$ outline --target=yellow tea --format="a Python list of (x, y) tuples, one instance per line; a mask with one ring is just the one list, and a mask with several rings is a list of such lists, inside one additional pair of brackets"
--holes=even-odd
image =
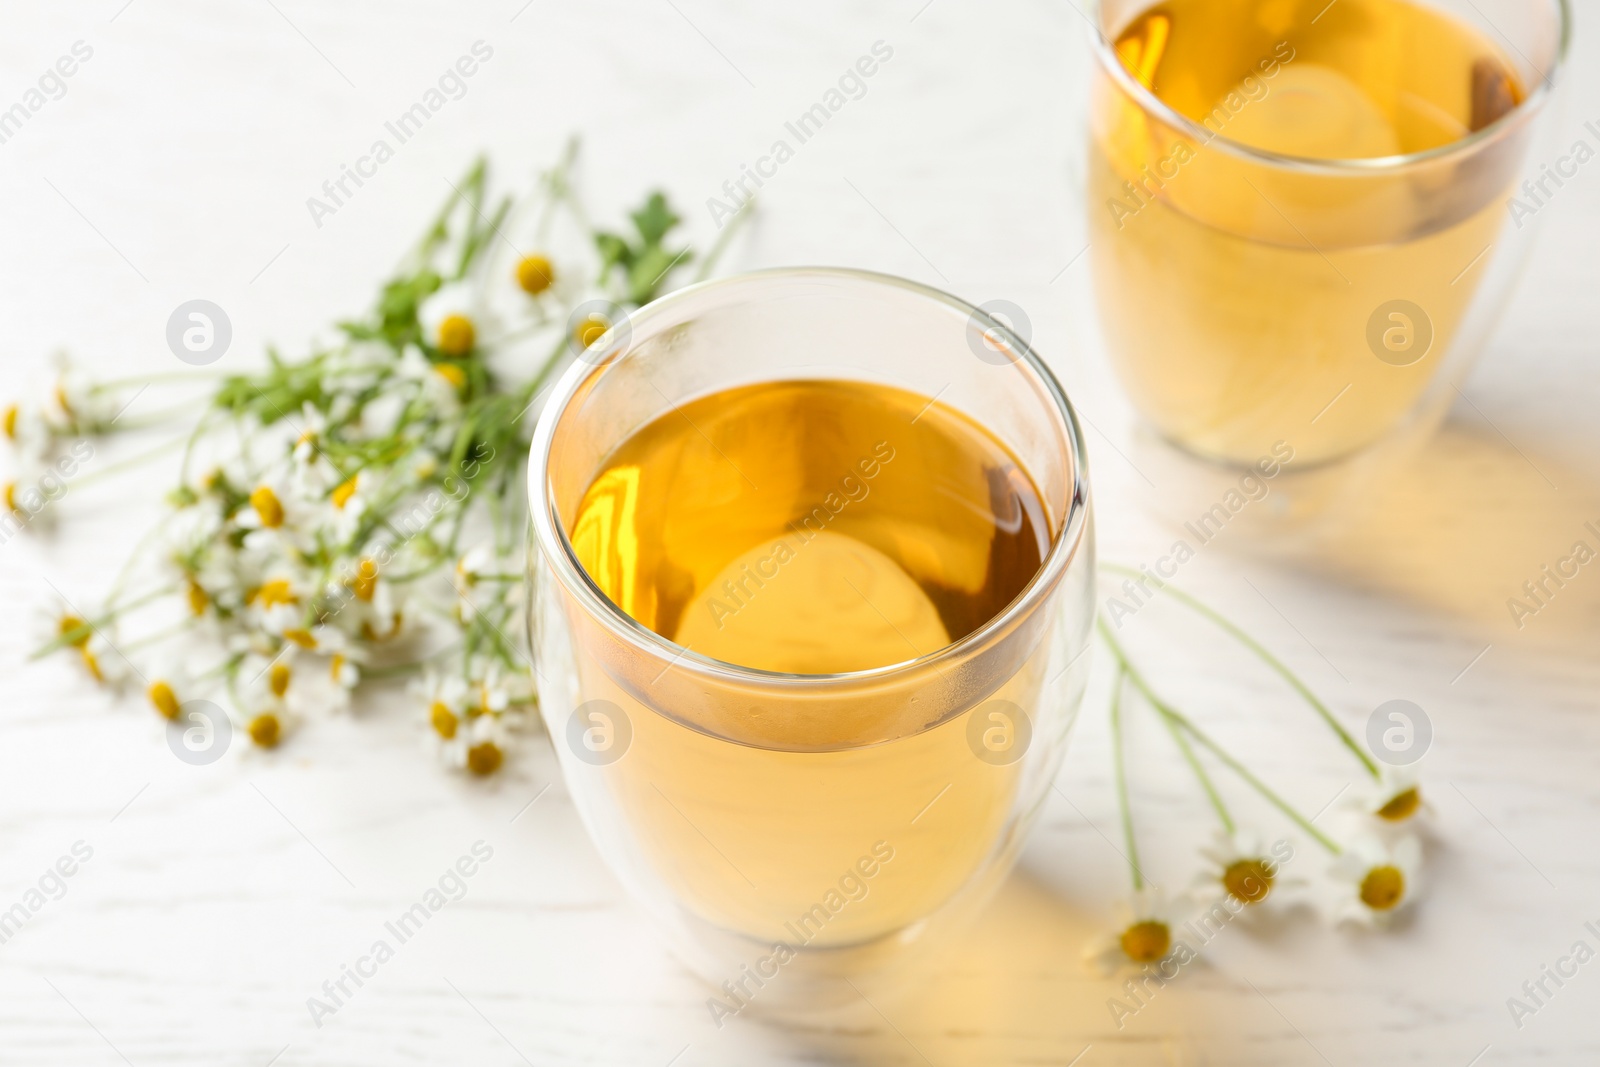
[[(993, 434), (945, 404), (890, 386), (835, 380), (789, 380), (733, 388), (684, 403), (637, 430), (605, 459), (569, 525), (568, 536), (583, 567), (602, 592), (637, 622), (703, 656), (764, 671), (811, 675), (866, 671), (924, 657), (975, 631), (1004, 610), (1033, 579), (1052, 541), (1047, 511), (1029, 474)], [(711, 922), (792, 946), (856, 944), (894, 931), (937, 908), (998, 847), (1018, 783), (1018, 764), (981, 756), (972, 737), (1018, 727), (1004, 717), (972, 724), (998, 701), (1034, 708), (1049, 650), (1043, 646), (1015, 672), (952, 713), (932, 717), (894, 694), (839, 703), (818, 698), (801, 714), (778, 715), (736, 691), (707, 690), (686, 723), (653, 708), (648, 686), (586, 676), (583, 687), (624, 709), (634, 735), (627, 755), (607, 768), (611, 790), (643, 848), (689, 906)]]
[[(1436, 8), (1401, 0), (1171, 0), (1143, 10), (1115, 35), (1114, 50), (1125, 69), (1163, 103), (1200, 128), (1166, 120), (1104, 85), (1096, 100), (1091, 166), (1091, 254), (1105, 332), (1120, 374), (1138, 407), (1165, 435), (1206, 457), (1251, 464), (1283, 441), (1295, 448), (1297, 465), (1339, 458), (1374, 442), (1412, 409), (1443, 363), (1490, 260), (1516, 158), (1512, 140), (1458, 166), (1330, 166), (1327, 161), (1388, 160), (1449, 146), (1510, 112), (1526, 95), (1510, 64), (1488, 36)], [(1253, 157), (1235, 145), (1286, 158)]]

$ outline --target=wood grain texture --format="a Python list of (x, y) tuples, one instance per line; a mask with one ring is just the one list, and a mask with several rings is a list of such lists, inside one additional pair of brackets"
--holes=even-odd
[[(1599, 921), (1600, 572), (1586, 573), (1519, 631), (1503, 602), (1600, 515), (1598, 312), (1600, 172), (1590, 165), (1545, 210), (1535, 260), (1446, 428), (1410, 469), (1377, 489), (1343, 541), (1313, 559), (1274, 559), (1221, 538), (1184, 569), (1184, 581), (1260, 634), (1357, 726), (1384, 699), (1413, 699), (1432, 714), (1428, 900), (1409, 922), (1382, 936), (1333, 931), (1303, 918), (1230, 929), (1120, 1029), (1105, 1006), (1117, 987), (1084, 971), (1079, 950), (1111, 922), (1122, 887), (1101, 691), (1092, 693), (1062, 775), (1016, 876), (916, 1001), (833, 1026), (709, 1020), (702, 990), (666, 954), (589, 846), (545, 742), (532, 739), (495, 782), (464, 782), (433, 767), (419, 711), (399, 693), (303, 731), (274, 755), (237, 751), (206, 769), (173, 760), (148, 709), (107, 700), (59, 661), (25, 663), (35, 603), (94, 595), (155, 510), (161, 470), (70, 490), (42, 529), (0, 545), (0, 909), (80, 840), (94, 855), (0, 952), (0, 1063), (34, 1065), (751, 1064), (1582, 1064), (1600, 1060), (1600, 962), (1589, 964), (1518, 1030), (1504, 1003)], [(902, 273), (979, 301), (1003, 297), (1027, 308), (1035, 337), (1089, 421), (1102, 553), (1133, 564), (1165, 552), (1175, 527), (1138, 506), (1148, 487), (1117, 450), (1132, 431), (1097, 345), (1073, 160), (1083, 131), (1083, 20), (1070, 3), (940, 0), (757, 7), (726, 0), (349, 4), (88, 0), (10, 10), (0, 49), (0, 106), (7, 106), (78, 39), (95, 50), (67, 87), (0, 148), (2, 392), (22, 383), (58, 344), (105, 371), (175, 370), (162, 330), (174, 305), (199, 295), (225, 306), (236, 330), (228, 365), (243, 366), (272, 341), (289, 350), (361, 306), (474, 150), (491, 148), (504, 176), (530, 176), (573, 129), (586, 134), (585, 191), (606, 218), (658, 182), (674, 193), (699, 241), (715, 232), (704, 203), (879, 39), (895, 50), (868, 88), (765, 187), (762, 212), (730, 267), (829, 262)], [(1274, 679), (1174, 612), (1152, 607), (1127, 628), (1170, 690), (1310, 811), (1337, 795), (1356, 769)], [(1135, 714), (1130, 741), (1147, 864), (1164, 884), (1189, 878), (1208, 814), (1158, 726)], [(467, 90), (320, 228), (304, 203), (479, 38), (495, 50)], [(495, 849), (463, 898), (438, 915), (319, 1029), (305, 1003), (478, 839)], [(1560, 142), (1576, 140), (1600, 99), (1594, 37), (1580, 36)], [(1583, 29), (1600, 8), (1579, 0)]]

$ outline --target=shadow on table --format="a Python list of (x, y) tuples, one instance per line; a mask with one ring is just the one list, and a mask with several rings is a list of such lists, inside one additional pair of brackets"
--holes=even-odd
[(959, 1067), (1005, 1064), (1072, 1065), (1092, 1045), (1094, 1064), (1194, 1065), (1211, 1062), (1185, 1034), (1192, 1032), (1196, 1006), (1181, 977), (1145, 1000), (1151, 1010), (1160, 1001), (1159, 1014), (1147, 1020), (1124, 1019), (1120, 1030), (1107, 1003), (1128, 976), (1098, 977), (1082, 960), (1083, 947), (1104, 930), (1022, 868), (1004, 884), (996, 899), (929, 972), (917, 991), (896, 1001), (876, 1000), (831, 1025), (765, 1020), (760, 1024), (777, 1043), (804, 1050), (803, 1060), (865, 1067), (895, 1064)]
[(1408, 463), (1389, 474), (1337, 538), (1323, 546), (1308, 566), (1332, 579), (1473, 623), (1482, 629), (1485, 641), (1508, 640), (1537, 645), (1590, 644), (1600, 625), (1600, 484), (1570, 463), (1513, 444), (1490, 427), (1452, 421)]

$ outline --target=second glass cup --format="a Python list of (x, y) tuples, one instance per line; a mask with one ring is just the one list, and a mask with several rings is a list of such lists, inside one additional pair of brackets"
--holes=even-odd
[(1087, 206), (1095, 293), (1109, 356), (1134, 406), (1175, 455), (1136, 441), (1169, 502), (1191, 517), (1252, 467), (1299, 488), (1276, 501), (1311, 516), (1348, 498), (1397, 445), (1417, 444), (1436, 427), (1484, 343), (1519, 271), (1543, 197), (1518, 185), (1525, 163), (1553, 129), (1551, 102), (1571, 33), (1565, 0), (1102, 0), (1094, 36)]
[[(816, 1007), (894, 984), (909, 951), (931, 946), (986, 900), (1009, 870), (1057, 771), (1085, 682), (1093, 589), (1093, 542), (1082, 438), (1070, 404), (1043, 363), (999, 322), (950, 296), (898, 279), (851, 271), (806, 269), (758, 273), (690, 287), (617, 322), (559, 382), (538, 424), (530, 463), (532, 631), (542, 712), (585, 825), (613, 870), (668, 929), (691, 967), (718, 988), (720, 1009)], [(734, 613), (745, 637), (726, 638)], [(974, 463), (961, 440), (989, 458)]]

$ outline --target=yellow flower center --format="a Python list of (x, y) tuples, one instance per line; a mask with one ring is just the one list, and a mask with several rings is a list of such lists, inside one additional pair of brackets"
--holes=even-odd
[(1156, 920), (1142, 920), (1128, 927), (1121, 935), (1120, 944), (1123, 952), (1129, 959), (1139, 963), (1153, 963), (1165, 958), (1171, 947), (1171, 933), (1166, 923)]
[(87, 647), (80, 647), (80, 654), (86, 670), (97, 683), (105, 683), (105, 677), (97, 656)]
[(187, 584), (186, 595), (189, 608), (194, 615), (198, 616), (203, 614), (209, 603), (209, 598), (205, 591), (197, 582), (190, 580)]
[(330, 676), (337, 683), (343, 685), (344, 683), (342, 676), (348, 659), (341, 653), (334, 653), (330, 660)]
[(538, 295), (550, 287), (554, 279), (553, 267), (548, 259), (542, 255), (534, 254), (522, 258), (516, 266), (516, 279), (520, 288), (530, 295)]
[(430, 708), (430, 717), (431, 725), (439, 736), (445, 739), (451, 739), (456, 735), (458, 724), (458, 718), (448, 706), (441, 701), (434, 701)]
[(452, 387), (459, 390), (465, 386), (467, 378), (465, 372), (460, 365), (453, 363), (438, 363), (433, 366), (434, 372), (449, 383)]
[(347, 504), (356, 491), (358, 478), (352, 477), (339, 485), (332, 491), (331, 500), (335, 508), (342, 510)]
[(256, 488), (249, 496), (249, 502), (255, 510), (264, 528), (276, 528), (282, 526), (284, 519), (284, 511), (281, 501), (270, 487), (264, 485)]
[(461, 358), (471, 352), (476, 342), (476, 332), (473, 322), (466, 316), (458, 313), (446, 316), (438, 326), (437, 348), (445, 355), (452, 358)]
[(54, 388), (54, 396), (59, 406), (64, 413), (70, 416), (75, 415), (63, 383), (58, 381)]
[(469, 748), (467, 755), (467, 767), (474, 775), (487, 776), (495, 772), (502, 764), (504, 756), (500, 748), (492, 741), (485, 741)]
[(1362, 903), (1372, 910), (1382, 912), (1395, 908), (1403, 898), (1405, 890), (1405, 878), (1402, 871), (1391, 865), (1377, 866), (1368, 871), (1360, 886), (1359, 895)]
[(67, 640), (68, 644), (75, 647), (83, 648), (87, 643), (91, 635), (91, 631), (81, 617), (69, 614), (61, 617), (58, 623), (58, 636)]
[(1395, 795), (1379, 808), (1375, 813), (1382, 819), (1394, 822), (1404, 821), (1416, 813), (1421, 803), (1419, 787), (1411, 787)]
[(151, 703), (162, 716), (169, 720), (176, 720), (180, 711), (180, 705), (176, 695), (170, 684), (164, 681), (158, 680), (148, 685), (147, 696)]
[(7, 509), (12, 512), (21, 511), (17, 499), (18, 483), (14, 481), (10, 481), (6, 483), (4, 490), (4, 502)]
[(20, 410), (18, 405), (12, 404), (6, 408), (3, 418), (3, 426), (5, 435), (12, 440), (16, 440)]
[(589, 315), (576, 326), (574, 332), (574, 338), (582, 348), (587, 349), (596, 341), (610, 328), (610, 324), (603, 318), (597, 315)]
[(359, 600), (370, 603), (374, 597), (378, 578), (378, 568), (376, 562), (369, 558), (363, 558), (358, 565), (357, 572), (352, 582), (352, 591)]
[(281, 698), (289, 688), (292, 675), (292, 669), (288, 664), (280, 662), (272, 665), (269, 671), (269, 687), (274, 696)]
[(284, 630), (283, 635), (289, 641), (302, 648), (310, 650), (317, 647), (316, 637), (308, 630), (303, 628), (290, 628)]
[(287, 579), (274, 579), (266, 582), (257, 588), (249, 599), (260, 604), (264, 608), (298, 602)]
[(248, 725), (248, 732), (253, 742), (263, 748), (274, 748), (281, 740), (281, 723), (275, 714), (268, 712), (255, 716)]
[(1254, 904), (1265, 900), (1272, 890), (1274, 875), (1263, 859), (1253, 858), (1238, 860), (1227, 867), (1222, 876), (1222, 882), (1229, 895), (1242, 904)]

